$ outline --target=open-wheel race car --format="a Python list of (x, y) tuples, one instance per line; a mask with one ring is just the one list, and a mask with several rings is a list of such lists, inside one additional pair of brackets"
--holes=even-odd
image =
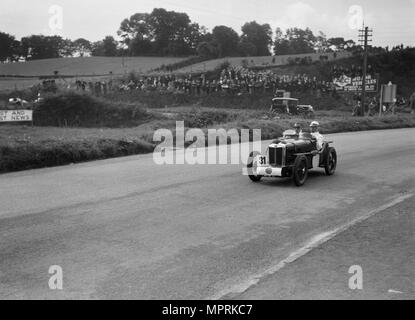
[(303, 186), (308, 177), (309, 170), (315, 168), (324, 168), (327, 175), (330, 176), (335, 173), (337, 166), (337, 154), (335, 148), (329, 145), (334, 141), (325, 141), (321, 150), (317, 150), (317, 140), (309, 133), (302, 133), (299, 137), (294, 130), (289, 130), (284, 133), (284, 137), (273, 141), (269, 146), (265, 154), (261, 154), (258, 152), (252, 152), (248, 160), (247, 170), (250, 179), (254, 182), (258, 182), (264, 177), (269, 177), (292, 178), (297, 186)]

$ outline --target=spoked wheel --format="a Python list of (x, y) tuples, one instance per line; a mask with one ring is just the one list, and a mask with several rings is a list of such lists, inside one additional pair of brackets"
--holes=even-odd
[(303, 186), (306, 181), (308, 177), (308, 169), (307, 158), (304, 156), (298, 156), (296, 160), (294, 165), (293, 174), (293, 179), (296, 185), (299, 186)]
[(251, 181), (255, 182), (259, 182), (262, 178), (262, 176), (258, 175), (256, 175), (257, 166), (258, 166), (256, 159), (255, 159), (258, 154), (259, 156), (259, 152), (251, 152), (251, 153), (248, 160), (247, 168), (249, 177)]
[(325, 171), (328, 176), (330, 176), (334, 174), (336, 170), (337, 166), (337, 154), (335, 149), (331, 147), (328, 151), (327, 154), (326, 162), (325, 167)]

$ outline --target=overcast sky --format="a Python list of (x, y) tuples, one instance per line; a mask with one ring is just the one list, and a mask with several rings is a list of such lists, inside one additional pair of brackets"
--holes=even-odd
[[(358, 5), (362, 8), (366, 25), (374, 29), (373, 44), (383, 46), (401, 44), (415, 46), (415, 0), (300, 0), (160, 0), (41, 0), (37, 1), (29, 0), (0, 0), (0, 31), (11, 33), (19, 39), (23, 36), (34, 34), (43, 34), (47, 35), (56, 34), (73, 39), (82, 37), (92, 41), (100, 40), (107, 35), (115, 36), (121, 21), (137, 12), (151, 12), (153, 8), (162, 8), (187, 13), (193, 21), (205, 26), (210, 30), (217, 25), (226, 25), (232, 27), (239, 33), (242, 25), (246, 22), (255, 20), (261, 23), (269, 23), (275, 32), (275, 27), (309, 27), (316, 33), (321, 30), (329, 37), (340, 36), (357, 41), (357, 31), (351, 28), (359, 16), (359, 10), (352, 6)], [(63, 8), (63, 28), (52, 30), (49, 26), (52, 15), (49, 11), (52, 5), (57, 5)], [(60, 26), (56, 23), (51, 25)]]

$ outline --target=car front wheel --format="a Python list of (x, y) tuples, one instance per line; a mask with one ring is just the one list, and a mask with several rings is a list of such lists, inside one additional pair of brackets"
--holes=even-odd
[(308, 169), (307, 158), (304, 156), (299, 156), (295, 161), (294, 167), (293, 170), (293, 179), (296, 185), (300, 187), (301, 186), (303, 186), (306, 181), (308, 177)]
[(330, 176), (334, 174), (336, 170), (337, 166), (337, 154), (335, 149), (331, 147), (328, 151), (327, 154), (325, 167), (325, 171), (328, 176)]

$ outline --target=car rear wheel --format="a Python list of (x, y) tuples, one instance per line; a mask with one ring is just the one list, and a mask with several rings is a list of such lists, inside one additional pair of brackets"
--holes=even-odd
[(325, 171), (328, 176), (330, 176), (334, 174), (336, 170), (337, 166), (337, 154), (335, 149), (331, 147), (328, 151), (327, 154), (326, 162), (325, 167)]
[(262, 176), (258, 175), (256, 175), (257, 163), (256, 159), (255, 159), (258, 154), (259, 156), (259, 152), (252, 152), (249, 157), (247, 167), (249, 179), (254, 182), (259, 182), (262, 178)]
[(307, 158), (304, 156), (299, 156), (295, 161), (294, 167), (293, 170), (293, 179), (296, 185), (300, 187), (301, 186), (303, 186), (306, 181), (308, 177), (308, 169)]

